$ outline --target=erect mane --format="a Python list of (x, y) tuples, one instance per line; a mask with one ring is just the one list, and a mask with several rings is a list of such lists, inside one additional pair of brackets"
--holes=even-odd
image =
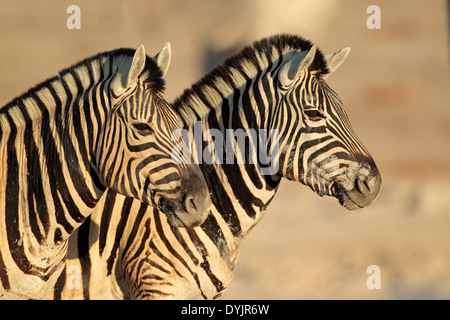
[[(310, 49), (314, 44), (296, 35), (285, 34), (281, 34), (256, 41), (250, 45), (245, 47), (239, 52), (225, 60), (223, 64), (216, 67), (190, 88), (185, 90), (182, 95), (175, 100), (173, 106), (182, 116), (185, 122), (189, 124), (207, 115), (211, 109), (219, 106), (225, 97), (233, 93), (234, 89), (238, 87), (248, 80), (275, 63), (280, 64), (282, 63), (281, 57), (288, 52), (301, 52)], [(323, 54), (318, 48), (313, 62), (309, 68), (312, 71), (316, 71), (317, 74), (324, 74), (328, 73), (327, 65)]]
[[(84, 66), (89, 65), (93, 62), (103, 63), (106, 59), (110, 59), (113, 64), (115, 60), (119, 60), (124, 57), (132, 59), (137, 49), (125, 48), (120, 48), (109, 51), (106, 51), (95, 55), (91, 57), (84, 59), (77, 63), (59, 72), (60, 77), (67, 73)], [(139, 77), (141, 81), (149, 86), (149, 88), (155, 92), (162, 93), (165, 88), (165, 82), (163, 78), (163, 74), (156, 61), (148, 56), (146, 56), (146, 63), (143, 71)], [(111, 70), (111, 74), (115, 71)]]
[[(42, 89), (48, 87), (53, 82), (63, 79), (65, 75), (76, 72), (86, 67), (88, 72), (92, 72), (91, 67), (100, 67), (108, 59), (112, 60), (122, 58), (126, 56), (132, 59), (136, 50), (127, 48), (117, 49), (103, 52), (84, 59), (68, 67), (63, 69), (56, 75), (36, 85), (13, 99), (3, 107), (0, 107), (0, 113), (17, 104), (21, 100), (23, 100), (33, 95)], [(165, 88), (165, 83), (162, 72), (155, 60), (147, 56), (146, 63), (144, 70), (140, 76), (141, 81), (148, 85), (150, 89), (157, 93), (162, 93)], [(92, 76), (91, 74), (87, 74), (88, 76)], [(103, 80), (101, 76), (99, 80)]]

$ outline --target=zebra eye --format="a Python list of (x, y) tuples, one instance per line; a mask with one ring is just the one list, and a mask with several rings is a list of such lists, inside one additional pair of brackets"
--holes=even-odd
[(323, 119), (324, 117), (324, 115), (319, 110), (315, 110), (311, 109), (312, 110), (305, 110), (304, 112), (305, 114), (310, 120), (315, 121), (319, 121)]
[(149, 135), (153, 133), (153, 129), (146, 123), (136, 123), (132, 125), (141, 135), (145, 136)]

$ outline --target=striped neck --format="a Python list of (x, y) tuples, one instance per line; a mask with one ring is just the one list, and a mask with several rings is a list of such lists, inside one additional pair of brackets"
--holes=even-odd
[[(186, 91), (173, 103), (174, 109), (178, 110), (184, 120), (186, 126), (191, 127), (191, 134), (197, 121), (202, 121), (202, 132), (212, 129), (219, 129), (226, 140), (229, 130), (245, 130), (255, 130), (259, 139), (261, 130), (287, 130), (276, 126), (282, 116), (279, 109), (281, 96), (277, 84), (278, 71), (285, 61), (291, 58), (295, 52), (301, 52), (313, 46), (310, 42), (293, 36), (282, 36), (265, 39), (245, 48), (241, 52), (230, 58)], [(279, 174), (267, 175), (261, 174), (261, 163), (236, 165), (227, 165), (225, 154), (221, 166), (214, 165), (214, 170), (210, 164), (202, 163), (201, 167), (213, 194), (213, 202), (229, 226), (233, 236), (239, 238), (243, 236), (259, 221), (276, 192), (280, 179)], [(211, 142), (203, 141), (202, 150), (206, 149)], [(242, 151), (244, 155), (249, 152), (247, 143)], [(319, 57), (317, 69), (324, 68)], [(213, 223), (208, 227), (203, 229), (213, 228)]]
[[(99, 181), (93, 167), (92, 151), (101, 125), (109, 111), (110, 106), (107, 87), (118, 62), (113, 61), (117, 51), (110, 51), (84, 60), (73, 66), (61, 71), (58, 76), (51, 78), (18, 97), (0, 109), (0, 143), (6, 146), (9, 154), (16, 153), (16, 158), (8, 156), (8, 167), (18, 166), (17, 178), (9, 169), (7, 189), (16, 184), (21, 192), (29, 193), (22, 198), (35, 199), (27, 203), (12, 199), (9, 203), (7, 198), (6, 207), (14, 212), (13, 208), (32, 212), (39, 217), (36, 222), (30, 221), (32, 232), (39, 242), (43, 241), (58, 242), (68, 238), (75, 228), (79, 226), (92, 211), (105, 189)], [(53, 216), (58, 224), (53, 224)]]

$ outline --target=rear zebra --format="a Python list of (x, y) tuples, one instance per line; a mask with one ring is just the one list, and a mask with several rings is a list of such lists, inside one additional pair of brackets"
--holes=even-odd
[(166, 46), (155, 58), (147, 58), (143, 45), (136, 50), (120, 49), (98, 54), (62, 71), (56, 76), (38, 85), (0, 109), (0, 298), (41, 298), (47, 296), (64, 267), (69, 237), (88, 217), (107, 188), (150, 205), (154, 203), (172, 217), (174, 224), (193, 226), (201, 224), (209, 213), (210, 203), (207, 186), (198, 166), (184, 164), (173, 157), (172, 151), (176, 143), (170, 139), (172, 134), (182, 123), (178, 115), (162, 97), (164, 86), (163, 74), (170, 64), (170, 47)]
[[(276, 192), (282, 177), (303, 183), (319, 194), (336, 197), (341, 205), (350, 210), (366, 207), (377, 197), (381, 186), (381, 177), (373, 160), (352, 129), (341, 100), (324, 80), (345, 61), (349, 52), (348, 48), (326, 56), (310, 42), (294, 35), (278, 35), (255, 42), (227, 60), (180, 96), (173, 105), (181, 114), (193, 138), (200, 120), (204, 139), (200, 149), (204, 151), (213, 139), (204, 138), (216, 128), (225, 137), (228, 129), (247, 131), (253, 129), (261, 135), (277, 129), (278, 140), (272, 140), (268, 137), (256, 137), (269, 140), (268, 150), (278, 150), (276, 155), (267, 153), (271, 159), (278, 160), (278, 172), (270, 175), (260, 173), (268, 159), (260, 159), (252, 164), (248, 159), (253, 142), (249, 140), (234, 151), (233, 157), (243, 153), (247, 160), (244, 164), (200, 163), (201, 169), (210, 189), (212, 204), (211, 214), (201, 226), (192, 228), (174, 228), (157, 209), (109, 191), (90, 218), (71, 238), (66, 270), (59, 279), (53, 298), (71, 299), (125, 298), (140, 299), (208, 299), (219, 297), (230, 284), (238, 257), (242, 240), (262, 217)], [(191, 150), (196, 150), (196, 139), (191, 139)], [(217, 154), (228, 151), (215, 149)]]

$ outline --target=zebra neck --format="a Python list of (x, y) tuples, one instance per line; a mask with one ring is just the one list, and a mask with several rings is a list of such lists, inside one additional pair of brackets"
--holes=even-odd
[(95, 87), (102, 88), (105, 82), (100, 75), (102, 66), (100, 61), (94, 59), (89, 66), (82, 65), (61, 75), (61, 81), (64, 91), (58, 86), (54, 86), (53, 101), (51, 100), (47, 103), (50, 130), (48, 130), (46, 139), (55, 143), (47, 153), (56, 152), (58, 160), (52, 165), (60, 174), (51, 178), (55, 179), (66, 194), (62, 199), (67, 199), (72, 217), (77, 223), (82, 223), (85, 217), (89, 215), (103, 193), (105, 189), (99, 181), (98, 177), (93, 167), (95, 160), (92, 156), (98, 134), (100, 130), (99, 125), (106, 116), (109, 105), (109, 99), (103, 90), (94, 90)]
[[(280, 129), (279, 137), (283, 137), (283, 130), (289, 130), (288, 126), (280, 127), (289, 115), (283, 113), (278, 83), (278, 73), (284, 62), (291, 58), (294, 53), (303, 51), (312, 46), (309, 42), (296, 37), (282, 36), (263, 40), (245, 48), (240, 52), (226, 60), (223, 65), (217, 67), (186, 91), (174, 101), (173, 106), (181, 115), (186, 125), (192, 129), (196, 121), (201, 120), (208, 125), (202, 129), (218, 129), (225, 137), (227, 129), (244, 131), (252, 129), (259, 133), (264, 130), (270, 135), (270, 129)], [(279, 175), (262, 174), (260, 170), (264, 163), (228, 164), (224, 163), (211, 165), (203, 162), (200, 166), (211, 189), (213, 203), (217, 207), (216, 220), (222, 219), (227, 223), (234, 237), (241, 238), (259, 221), (276, 192), (280, 179)], [(283, 165), (284, 158), (279, 160), (279, 167)], [(248, 149), (244, 146), (243, 154), (248, 154)], [(214, 229), (214, 223), (210, 223), (208, 228)], [(210, 143), (203, 143), (202, 150)], [(279, 151), (278, 156), (283, 154)]]
[[(239, 108), (218, 108), (212, 110), (207, 117), (200, 123), (203, 135), (201, 160), (197, 157), (199, 148), (194, 149), (197, 154), (195, 158), (200, 165), (206, 180), (210, 188), (212, 201), (218, 211), (216, 219), (223, 219), (230, 229), (235, 238), (243, 238), (263, 216), (268, 205), (276, 193), (280, 179), (275, 172), (271, 172), (265, 163), (261, 163), (260, 151), (261, 134), (268, 132), (258, 126), (251, 118), (247, 117), (246, 120), (238, 115), (233, 114), (232, 110), (239, 112)], [(216, 137), (214, 143), (207, 137), (213, 129), (220, 131), (223, 138), (222, 145), (216, 142), (221, 140)], [(193, 138), (197, 143), (196, 134), (200, 125), (198, 121), (194, 126)], [(210, 151), (213, 143), (215, 151)], [(234, 150), (229, 145), (237, 146)]]
[[(80, 80), (82, 71), (73, 69), (43, 83), (0, 109), (0, 150), (6, 150), (5, 169), (0, 173), (6, 182), (0, 190), (8, 193), (1, 211), (5, 210), (7, 216), (16, 221), (15, 217), (19, 216), (19, 220), (25, 219), (23, 223), (30, 226), (30, 233), (40, 243), (59, 242), (65, 240), (89, 215), (102, 194), (95, 180), (96, 175), (91, 168), (91, 160), (89, 154), (92, 147), (91, 141), (97, 130), (90, 119), (93, 115), (92, 106), (88, 104), (88, 87), (93, 85), (92, 80)], [(17, 189), (17, 193), (11, 191)]]

